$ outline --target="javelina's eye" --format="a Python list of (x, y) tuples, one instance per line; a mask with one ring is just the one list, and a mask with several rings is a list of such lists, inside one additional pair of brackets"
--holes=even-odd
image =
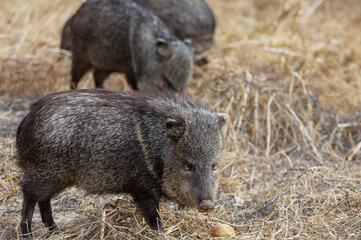
[(212, 169), (215, 170), (219, 169), (218, 168), (218, 164), (217, 163), (213, 163), (212, 165)]
[(186, 171), (192, 171), (193, 169), (193, 164), (192, 164), (188, 162), (185, 164), (185, 167)]

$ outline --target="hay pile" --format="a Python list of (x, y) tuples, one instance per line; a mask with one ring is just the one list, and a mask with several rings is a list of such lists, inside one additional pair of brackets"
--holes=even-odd
[[(55, 239), (155, 239), (197, 239), (210, 238), (209, 230), (216, 223), (226, 223), (235, 227), (237, 239), (311, 239), (361, 239), (361, 24), (361, 3), (357, 0), (332, 1), (328, 0), (230, 0), (226, 1), (208, 0), (218, 18), (215, 48), (203, 54), (211, 60), (209, 64), (195, 69), (194, 77), (187, 91), (195, 99), (199, 99), (218, 111), (229, 114), (227, 143), (221, 159), (222, 174), (217, 206), (214, 213), (202, 214), (190, 209), (178, 210), (174, 203), (162, 203), (161, 212), (165, 227), (165, 233), (151, 232), (137, 213), (131, 200), (126, 196), (88, 196), (83, 192), (76, 189), (68, 189), (52, 201), (55, 220), (60, 230), (50, 234), (43, 228), (37, 208), (34, 215), (33, 224), (35, 236), (41, 238), (51, 236)], [(15, 0), (3, 2), (0, 11), (0, 112), (0, 239), (12, 239), (17, 237), (21, 206), (21, 195), (17, 186), (20, 174), (14, 160), (14, 136), (16, 128), (30, 103), (46, 93), (69, 89), (70, 57), (58, 60), (60, 31), (67, 18), (77, 9), (81, 1), (40, 0), (26, 1)], [(105, 84), (106, 88), (129, 90), (122, 75), (114, 74)], [(87, 76), (79, 85), (83, 88), (94, 87), (91, 76)]]

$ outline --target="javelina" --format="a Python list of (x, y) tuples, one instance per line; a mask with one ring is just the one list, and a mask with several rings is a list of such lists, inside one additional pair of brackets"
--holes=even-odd
[(86, 71), (93, 68), (96, 87), (101, 88), (105, 79), (113, 72), (125, 73), (129, 84), (135, 89), (145, 92), (151, 92), (157, 89), (170, 88), (181, 91), (186, 87), (193, 73), (193, 52), (191, 44), (184, 43), (170, 33), (165, 24), (151, 12), (128, 0), (88, 0), (78, 10), (66, 24), (62, 34), (68, 37), (62, 40), (63, 43), (70, 42), (70, 47), (72, 51), (72, 67), (71, 74), (72, 82), (71, 87), (75, 90), (79, 81)]
[(76, 186), (95, 194), (116, 193), (129, 193), (143, 216), (151, 229), (162, 230), (158, 212), (161, 197), (174, 200), (183, 206), (196, 207), (202, 212), (214, 210), (214, 196), (216, 191), (218, 174), (217, 161), (222, 148), (225, 125), (225, 117), (210, 110), (202, 105), (193, 103), (184, 96), (163, 95), (156, 97), (145, 96), (138, 92), (127, 93), (98, 89), (93, 90), (80, 90), (56, 93), (44, 97), (31, 106), (29, 114), (23, 119), (18, 128), (16, 141), (18, 164), (23, 172), (21, 183), (24, 200), (20, 227), (24, 235), (31, 233), (31, 220), (35, 206), (38, 202), (42, 219), (46, 227), (55, 228), (49, 199), (69, 186)]
[(197, 54), (209, 49), (212, 46), (214, 33), (216, 25), (216, 19), (214, 13), (207, 4), (205, 0), (132, 0), (147, 9), (152, 11), (156, 15), (163, 21), (174, 35), (183, 40), (187, 39), (191, 39)]

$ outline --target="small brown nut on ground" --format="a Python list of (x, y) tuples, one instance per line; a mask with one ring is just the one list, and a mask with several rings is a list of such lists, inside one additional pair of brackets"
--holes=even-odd
[(213, 237), (234, 237), (236, 236), (235, 231), (231, 226), (224, 224), (217, 224), (211, 228), (210, 233)]

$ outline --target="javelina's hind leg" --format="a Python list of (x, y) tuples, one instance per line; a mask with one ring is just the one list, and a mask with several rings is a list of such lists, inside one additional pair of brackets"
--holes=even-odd
[(22, 216), (20, 226), (22, 233), (23, 238), (26, 239), (31, 238), (31, 223), (34, 210), (37, 201), (32, 199), (31, 199), (24, 194), (24, 197), (22, 211)]
[(144, 194), (136, 194), (138, 195), (133, 195), (133, 198), (136, 204), (142, 215), (145, 219), (150, 228), (153, 230), (163, 231), (162, 222), (161, 224), (161, 219), (158, 212), (159, 210), (159, 201), (152, 196)]
[(77, 89), (78, 82), (79, 82), (82, 77), (91, 67), (91, 66), (88, 61), (83, 58), (84, 57), (79, 56), (79, 54), (73, 53), (72, 61), (71, 78), (71, 89)]
[(50, 198), (48, 198), (48, 199), (40, 201), (38, 201), (40, 211), (41, 215), (42, 221), (46, 227), (50, 230), (52, 230), (56, 228), (56, 225), (53, 219), (52, 215), (52, 211), (51, 207)]
[(110, 72), (104, 71), (97, 69), (95, 69), (93, 73), (94, 81), (95, 79), (95, 84), (96, 88), (103, 88), (103, 83), (105, 79), (109, 76)]

